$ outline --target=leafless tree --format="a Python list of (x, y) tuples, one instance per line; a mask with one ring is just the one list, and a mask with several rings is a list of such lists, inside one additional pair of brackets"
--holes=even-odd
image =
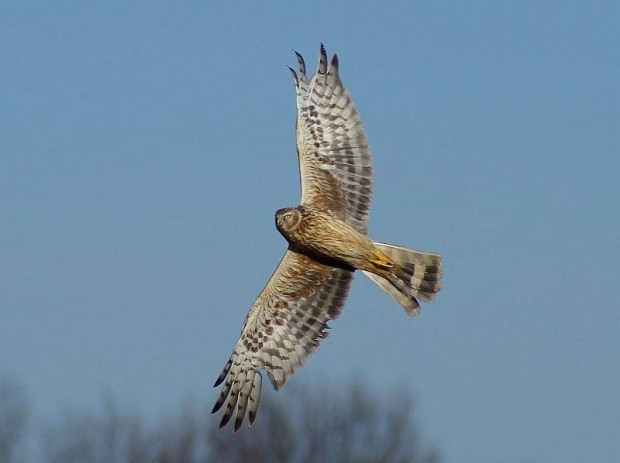
[(19, 454), (20, 446), (25, 436), (29, 415), (28, 403), (24, 387), (5, 376), (0, 379), (0, 462), (5, 463), (11, 463), (19, 460)]
[(391, 391), (388, 396), (379, 397), (355, 380), (348, 385), (337, 387), (319, 386), (298, 388), (290, 387), (277, 395), (266, 393), (262, 401), (257, 423), (251, 428), (244, 427), (234, 435), (229, 428), (218, 430), (218, 418), (206, 414), (205, 409), (187, 404), (178, 414), (161, 419), (157, 425), (144, 425), (145, 421), (136, 416), (120, 412), (115, 402), (109, 399), (105, 401), (102, 414), (69, 413), (59, 422), (49, 428), (44, 441), (43, 455), (45, 463), (109, 463), (138, 463), (275, 462), (307, 463), (314, 462), (384, 462), (439, 463), (438, 453), (423, 444), (414, 421), (414, 411), (412, 398), (405, 391)]
[(59, 422), (48, 426), (43, 439), (43, 459), (45, 463), (178, 463), (201, 461), (198, 452), (206, 454), (205, 449), (201, 450), (200, 431), (194, 408), (186, 405), (176, 417), (163, 417), (157, 425), (144, 425), (145, 421), (134, 414), (124, 413), (120, 411), (116, 400), (109, 397), (105, 399), (102, 411), (98, 413), (70, 412), (66, 413)]
[(123, 461), (124, 453), (132, 449), (134, 443), (131, 438), (140, 434), (139, 423), (137, 418), (119, 412), (115, 401), (109, 397), (104, 400), (103, 411), (98, 415), (89, 413), (70, 411), (65, 412), (58, 424), (48, 427), (43, 439), (45, 461), (51, 463), (98, 463)]
[(389, 396), (379, 397), (372, 393), (359, 381), (351, 381), (347, 387), (325, 386), (307, 387), (289, 391), (273, 401), (267, 400), (261, 407), (259, 419), (253, 428), (243, 429), (236, 434), (211, 428), (209, 438), (212, 461), (242, 462), (246, 461), (267, 462), (275, 461), (303, 463), (322, 462), (381, 462), (438, 463), (440, 459), (435, 449), (425, 447), (415, 424), (413, 400), (404, 390), (390, 391)]

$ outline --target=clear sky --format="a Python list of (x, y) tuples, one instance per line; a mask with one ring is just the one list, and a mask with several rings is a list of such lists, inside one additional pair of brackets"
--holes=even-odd
[(620, 3), (563, 1), (551, 2), (339, 2), (331, 3), (245, 2), (244, 6), (211, 2), (2, 2), (0, 9), (0, 372), (26, 383), (38, 418), (52, 417), (64, 407), (94, 408), (109, 391), (146, 413), (169, 409), (189, 395), (207, 404), (216, 398), (212, 385), (231, 352), (248, 309), (284, 252), (285, 242), (274, 228), (273, 211), (299, 202), (299, 190), (294, 138), (294, 93), (286, 65), (295, 65), (292, 47), (303, 53), (313, 69), (321, 40), (340, 57), (341, 73), (364, 121), (373, 154), (375, 185), (369, 235), (377, 239), (444, 254), (444, 288), (436, 303), (411, 320), (378, 288), (358, 274), (343, 316), (333, 324), (332, 335), (291, 381), (301, 383), (324, 377), (337, 384), (354, 374), (365, 378), (377, 394), (388, 393), (397, 383), (408, 386), (417, 399), (425, 436), (439, 447), (447, 463), (620, 461), (620, 271)]

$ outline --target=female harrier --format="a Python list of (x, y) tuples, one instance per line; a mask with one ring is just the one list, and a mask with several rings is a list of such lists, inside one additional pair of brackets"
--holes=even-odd
[(236, 409), (234, 431), (239, 430), (248, 409), (250, 426), (255, 422), (262, 386), (261, 368), (266, 371), (274, 388), (279, 390), (327, 335), (327, 321), (338, 317), (346, 299), (354, 271), (358, 269), (375, 282), (411, 315), (419, 313), (418, 299), (427, 302), (432, 301), (439, 290), (442, 267), (440, 255), (434, 253), (417, 251), (370, 240), (366, 235), (367, 222), (372, 189), (372, 173), (370, 153), (362, 123), (348, 92), (344, 89), (338, 73), (338, 59), (335, 54), (328, 68), (325, 48), (321, 45), (318, 69), (311, 79), (307, 80), (304, 59), (297, 53), (299, 75), (291, 68), (296, 91), (297, 117), (296, 131), (302, 195), (299, 207), (279, 209), (275, 214), (276, 227), (288, 242), (289, 246), (282, 260), (253, 305), (245, 320), (238, 343), (214, 386), (225, 383), (213, 409), (214, 414), (226, 403), (220, 427), (228, 423)]

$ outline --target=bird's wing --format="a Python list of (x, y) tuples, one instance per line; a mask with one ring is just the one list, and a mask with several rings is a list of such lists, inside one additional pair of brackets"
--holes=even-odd
[(225, 426), (236, 410), (234, 431), (238, 430), (248, 409), (250, 426), (254, 422), (258, 408), (262, 381), (260, 369), (266, 370), (274, 388), (278, 389), (300, 368), (322, 339), (328, 337), (326, 322), (339, 316), (348, 293), (353, 274), (349, 271), (323, 265), (303, 255), (288, 250), (246, 317), (239, 340), (229, 360), (216, 382), (215, 387), (224, 384), (213, 410), (214, 414), (226, 403), (220, 427)]
[(343, 87), (338, 68), (338, 58), (335, 54), (328, 68), (325, 47), (321, 44), (320, 58), (317, 70), (310, 80), (307, 79), (305, 63), (301, 55), (296, 52), (299, 68), (299, 75), (291, 68), (296, 92), (297, 116), (296, 133), (302, 192), (301, 205), (308, 204), (318, 205), (331, 210), (360, 232), (365, 233), (372, 191), (372, 178), (371, 157), (363, 125), (347, 90)]

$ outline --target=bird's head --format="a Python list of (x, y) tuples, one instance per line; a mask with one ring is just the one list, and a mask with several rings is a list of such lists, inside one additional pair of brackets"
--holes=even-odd
[(286, 238), (288, 238), (290, 232), (298, 226), (301, 221), (301, 215), (300, 211), (296, 208), (282, 208), (277, 211), (275, 215), (276, 227), (281, 234)]

